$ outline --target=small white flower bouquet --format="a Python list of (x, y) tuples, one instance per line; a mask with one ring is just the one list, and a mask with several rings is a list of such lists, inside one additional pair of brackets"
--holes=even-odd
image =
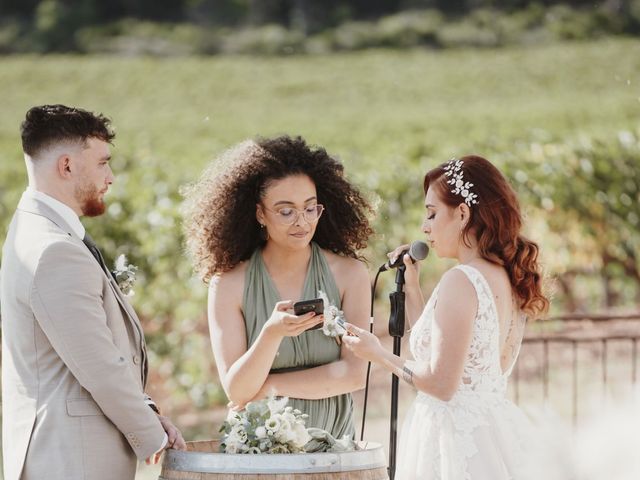
[(121, 254), (117, 259), (115, 263), (115, 268), (112, 273), (120, 289), (124, 295), (132, 296), (136, 293), (132, 290), (136, 279), (136, 274), (138, 267), (132, 264), (129, 264), (125, 255)]
[(230, 411), (220, 430), (223, 434), (221, 442), (221, 451), (225, 453), (299, 453), (304, 451), (304, 446), (312, 439), (305, 426), (307, 415), (287, 405), (288, 401), (286, 397), (278, 399), (273, 397), (255, 402), (250, 402), (242, 412)]
[(231, 410), (220, 429), (223, 433), (220, 451), (224, 453), (239, 454), (262, 454), (337, 452), (352, 451), (357, 448), (355, 442), (346, 435), (343, 439), (337, 440), (324, 430), (317, 428), (306, 428), (305, 423), (308, 415), (287, 405), (289, 399), (285, 397), (279, 398), (269, 397), (269, 398), (247, 404), (245, 410), (238, 412)]
[(344, 328), (345, 320), (343, 311), (339, 310), (336, 306), (330, 303), (327, 295), (323, 291), (319, 290), (318, 295), (323, 301), (325, 306), (324, 311), (324, 320), (322, 330), (326, 336), (337, 337), (344, 335), (346, 333), (346, 329)]

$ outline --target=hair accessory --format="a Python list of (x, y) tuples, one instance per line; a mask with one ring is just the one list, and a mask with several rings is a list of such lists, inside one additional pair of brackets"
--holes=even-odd
[(478, 204), (477, 195), (470, 190), (474, 185), (473, 183), (464, 181), (462, 167), (464, 163), (463, 161), (455, 158), (452, 158), (444, 167), (445, 175), (451, 178), (446, 182), (455, 187), (449, 191), (454, 194), (459, 195), (463, 197), (465, 203), (469, 206), (473, 204)]

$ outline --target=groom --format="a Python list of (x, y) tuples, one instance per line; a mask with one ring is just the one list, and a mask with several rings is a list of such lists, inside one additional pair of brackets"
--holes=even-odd
[(30, 108), (21, 127), (22, 140), (29, 184), (20, 201), (9, 228), (4, 246), (0, 271), (0, 307), (2, 331), (2, 397), (4, 480), (23, 480), (134, 480), (137, 458), (155, 462), (164, 448), (185, 449), (185, 443), (180, 433), (167, 418), (159, 415), (154, 404), (144, 392), (147, 376), (147, 358), (144, 336), (139, 319), (109, 272), (97, 247), (83, 227), (79, 217), (101, 215), (105, 210), (104, 196), (114, 179), (109, 163), (110, 155), (109, 144), (114, 137), (107, 118), (81, 109), (56, 104)]

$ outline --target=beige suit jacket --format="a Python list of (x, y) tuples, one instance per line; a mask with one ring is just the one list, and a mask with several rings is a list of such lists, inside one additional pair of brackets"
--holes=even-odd
[(11, 222), (3, 249), (0, 271), (0, 314), (2, 330), (2, 397), (4, 480), (129, 480), (135, 478), (136, 458), (143, 460), (159, 450), (164, 439), (164, 431), (155, 413), (145, 404), (146, 356), (143, 332), (138, 318), (110, 275), (105, 273), (82, 241), (53, 209), (36, 199), (23, 197)]

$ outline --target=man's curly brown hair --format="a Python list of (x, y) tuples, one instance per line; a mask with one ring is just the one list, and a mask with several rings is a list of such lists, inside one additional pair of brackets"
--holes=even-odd
[(343, 165), (320, 147), (309, 147), (301, 137), (280, 136), (272, 139), (261, 139), (245, 141), (229, 150), (206, 170), (201, 179), (187, 190), (185, 208), (186, 217), (185, 226), (187, 248), (192, 257), (195, 269), (206, 283), (216, 274), (228, 271), (251, 256), (254, 251), (265, 244), (256, 215), (256, 207), (273, 181), (300, 174), (307, 175), (315, 184), (319, 203), (325, 206), (325, 211), (319, 220), (313, 239), (321, 248), (349, 257), (360, 258), (357, 251), (366, 248), (368, 238), (373, 232), (369, 222), (369, 216), (374, 213), (372, 207), (355, 186), (345, 179)]

